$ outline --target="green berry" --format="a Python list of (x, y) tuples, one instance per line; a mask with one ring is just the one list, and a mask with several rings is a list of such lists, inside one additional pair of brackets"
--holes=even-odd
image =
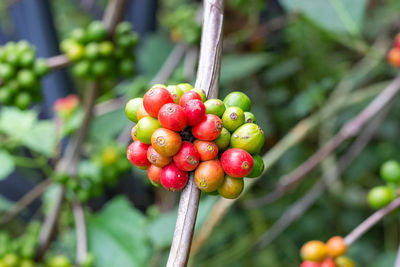
[(101, 76), (107, 73), (107, 72), (109, 68), (108, 66), (109, 66), (107, 61), (103, 59), (99, 59), (95, 61), (92, 64), (91, 70), (92, 74), (96, 76), (97, 77)]
[(381, 208), (385, 206), (391, 202), (394, 199), (395, 195), (394, 191), (390, 187), (384, 186), (379, 186), (372, 188), (369, 192), (367, 198), (368, 203), (372, 208), (377, 209)]
[(176, 85), (182, 89), (184, 93), (191, 90), (192, 88), (193, 90), (193, 86), (187, 83), (183, 83)]
[(15, 74), (15, 69), (12, 65), (8, 64), (0, 64), (0, 78), (5, 81), (6, 81), (12, 78)]
[(126, 21), (124, 22), (122, 22), (117, 25), (116, 30), (116, 34), (119, 35), (123, 35), (128, 34), (132, 31), (132, 27), (131, 23), (130, 23)]
[(241, 109), (245, 112), (248, 111), (250, 111), (251, 107), (251, 101), (247, 95), (241, 92), (237, 91), (236, 91), (227, 95), (223, 101), (227, 107), (232, 107), (230, 106), (242, 108)]
[(35, 59), (35, 55), (34, 51), (29, 50), (20, 54), (19, 59), (19, 65), (23, 67), (29, 67), (34, 64)]
[[(181, 88), (175, 85), (170, 85), (165, 88), (171, 93), (172, 97), (173, 98), (175, 103), (178, 104), (180, 99), (184, 92), (183, 91)], [(166, 85), (161, 86), (163, 87)]]
[(112, 54), (114, 50), (114, 46), (112, 42), (108, 41), (104, 41), (99, 44), (99, 53), (104, 56), (108, 56), (112, 55)]
[(221, 117), (224, 113), (226, 108), (225, 107), (224, 103), (219, 99), (208, 99), (204, 104), (206, 108), (206, 113), (209, 114), (213, 114), (219, 117)]
[(71, 39), (77, 42), (82, 44), (85, 43), (86, 39), (86, 33), (84, 29), (82, 28), (75, 28), (71, 33), (70, 35)]
[(69, 260), (66, 256), (62, 255), (57, 255), (50, 259), (50, 260), (47, 265), (47, 267), (71, 267), (71, 264)]
[(245, 118), (245, 123), (256, 123), (256, 119), (253, 113), (249, 112), (244, 112)]
[(205, 102), (206, 100), (206, 95), (204, 90), (199, 88), (194, 88), (189, 91), (194, 91), (198, 93), (202, 99), (202, 102)]
[(228, 131), (232, 132), (236, 130), (239, 127), (244, 124), (245, 120), (244, 113), (242, 109), (238, 107), (230, 107), (225, 110), (225, 111), (222, 117), (223, 127), (225, 127)]
[(90, 70), (91, 66), (90, 61), (86, 60), (82, 60), (78, 62), (73, 66), (72, 71), (76, 76), (82, 77), (86, 77), (90, 74)]
[(122, 75), (126, 77), (132, 76), (133, 75), (135, 70), (134, 66), (134, 62), (132, 59), (126, 58), (127, 59), (122, 59), (119, 63), (119, 70)]
[(71, 41), (64, 44), (65, 48), (66, 57), (72, 61), (75, 61), (81, 59), (85, 53), (85, 47), (80, 44), (73, 41)]
[(128, 101), (125, 107), (125, 112), (128, 119), (136, 123), (138, 122), (137, 115), (137, 111), (142, 104), (143, 102), (143, 98), (135, 98)]
[(222, 128), (222, 130), (218, 138), (214, 140), (214, 141), (218, 147), (218, 149), (222, 151), (223, 150), (228, 147), (230, 143), (231, 135), (229, 131), (225, 128)]
[(264, 143), (264, 134), (261, 128), (257, 125), (253, 123), (246, 123), (241, 126), (234, 132), (232, 134), (230, 143), (233, 148), (238, 148), (246, 150), (249, 154), (255, 154), (259, 153)]
[(381, 176), (386, 182), (395, 183), (400, 183), (400, 165), (397, 161), (393, 160), (388, 160), (390, 161), (386, 161), (381, 167), (380, 172)]
[(22, 110), (28, 108), (31, 103), (31, 97), (28, 93), (24, 92), (22, 92), (16, 96), (15, 99), (15, 105)]
[(142, 143), (146, 144), (150, 144), (151, 142), (151, 137), (155, 130), (162, 127), (158, 120), (152, 117), (143, 117), (137, 124), (136, 136)]
[(18, 82), (22, 88), (29, 88), (34, 86), (36, 82), (36, 77), (32, 70), (26, 69), (21, 69), (17, 74), (17, 78)]
[(85, 57), (89, 59), (96, 59), (98, 57), (99, 53), (99, 44), (94, 42), (90, 42), (92, 43), (87, 44), (85, 48)]
[(252, 172), (246, 177), (251, 178), (255, 178), (261, 176), (264, 170), (264, 163), (262, 157), (259, 155), (254, 155), (253, 158), (253, 167)]
[(91, 41), (100, 41), (106, 38), (107, 34), (106, 28), (105, 28), (103, 23), (100, 21), (94, 21), (90, 23), (87, 29), (87, 39)]
[(37, 59), (34, 64), (33, 70), (36, 76), (41, 77), (49, 73), (49, 67), (46, 60), (44, 59)]

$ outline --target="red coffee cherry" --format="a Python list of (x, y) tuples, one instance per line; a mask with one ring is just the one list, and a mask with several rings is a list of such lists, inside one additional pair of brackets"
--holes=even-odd
[(149, 117), (150, 116), (145, 109), (143, 105), (140, 105), (140, 106), (137, 111), (137, 115), (136, 113), (137, 119), (138, 121), (145, 117)]
[(147, 151), (147, 158), (151, 164), (161, 168), (169, 164), (172, 160), (172, 158), (170, 157), (164, 156), (160, 154), (151, 146), (150, 146)]
[(324, 259), (323, 262), (319, 265), (322, 267), (336, 267), (335, 261), (332, 258), (328, 257)]
[(139, 141), (135, 141), (128, 146), (127, 151), (127, 157), (130, 162), (136, 166), (140, 167), (144, 167), (150, 165), (150, 163), (147, 158), (147, 151), (149, 147), (149, 145), (142, 143)]
[(188, 173), (179, 169), (174, 163), (170, 163), (170, 164), (163, 168), (161, 172), (161, 176), (160, 180), (163, 187), (170, 191), (180, 191), (186, 186), (188, 179)]
[(321, 264), (318, 262), (309, 261), (305, 261), (299, 266), (302, 267), (321, 267)]
[(234, 148), (227, 150), (222, 154), (221, 159), (221, 163), (225, 172), (230, 176), (237, 178), (242, 178), (250, 174), (253, 168), (253, 159), (249, 153), (242, 149)]
[(148, 178), (153, 185), (158, 186), (161, 184), (160, 180), (162, 168), (158, 167), (154, 165), (150, 165), (147, 170), (147, 174)]
[(200, 156), (195, 147), (192, 143), (185, 141), (184, 141), (179, 151), (173, 158), (173, 160), (176, 166), (180, 169), (184, 171), (193, 171), (198, 165), (200, 161)]
[(387, 58), (390, 64), (395, 67), (399, 68), (400, 66), (400, 48), (392, 48), (389, 52), (387, 56)]
[(155, 131), (151, 137), (151, 144), (154, 149), (160, 154), (164, 156), (170, 157), (176, 154), (179, 150), (181, 146), (182, 142), (182, 140), (179, 134), (173, 131), (164, 128), (160, 128)]
[(188, 125), (193, 126), (199, 124), (204, 118), (206, 114), (206, 110), (205, 106), (201, 100), (196, 99), (192, 99), (187, 102), (184, 106), (185, 113), (187, 117), (188, 121)]
[(400, 33), (398, 33), (395, 38), (393, 43), (393, 47), (395, 48), (399, 48), (400, 50)]
[(174, 131), (178, 132), (183, 130), (187, 125), (187, 117), (185, 113), (185, 110), (180, 106), (176, 104), (168, 103), (163, 106), (160, 110), (158, 114), (158, 119), (161, 125), (165, 128)]
[(326, 244), (327, 251), (329, 255), (335, 258), (342, 255), (346, 253), (347, 249), (347, 245), (345, 243), (343, 238), (339, 236), (334, 236), (329, 239)]
[(201, 101), (202, 99), (200, 95), (197, 92), (193, 91), (186, 91), (181, 97), (179, 101), (179, 105), (182, 107), (185, 107), (186, 103), (190, 101), (190, 100), (197, 99)]
[(216, 190), (223, 183), (224, 179), (224, 173), (223, 169), (219, 160), (211, 160), (209, 161), (201, 162), (195, 171), (194, 176), (195, 182), (197, 186), (201, 191), (208, 192), (212, 192)]
[(202, 161), (206, 161), (211, 160), (216, 158), (218, 154), (218, 148), (216, 144), (214, 142), (208, 141), (195, 140), (194, 143), (194, 145), (200, 156), (200, 160)]
[(314, 261), (319, 262), (325, 259), (327, 255), (327, 249), (324, 243), (320, 241), (314, 240), (310, 241), (309, 241), (302, 246), (300, 253), (303, 260), (308, 261)]
[(157, 118), (158, 117), (158, 113), (162, 106), (168, 103), (174, 103), (174, 101), (170, 93), (166, 88), (160, 87), (155, 87), (150, 89), (150, 90), (146, 92), (143, 98), (143, 105), (148, 114), (149, 114), (153, 117)]
[(197, 125), (193, 126), (192, 131), (193, 136), (197, 139), (207, 141), (212, 141), (216, 139), (220, 134), (222, 130), (222, 122), (220, 118), (213, 114), (206, 114), (205, 119)]

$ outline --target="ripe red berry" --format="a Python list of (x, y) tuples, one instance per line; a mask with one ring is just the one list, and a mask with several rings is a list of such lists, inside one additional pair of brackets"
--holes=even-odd
[(393, 43), (393, 47), (395, 48), (399, 48), (400, 50), (400, 33), (398, 33), (395, 38)]
[(147, 158), (147, 151), (149, 147), (149, 145), (142, 143), (139, 141), (135, 141), (128, 146), (127, 151), (127, 157), (130, 162), (136, 166), (140, 167), (144, 167), (150, 165), (150, 163)]
[(200, 95), (197, 92), (193, 91), (186, 91), (181, 97), (179, 101), (179, 105), (183, 107), (187, 104), (186, 103), (190, 101), (190, 100), (197, 99), (201, 101), (202, 99)]
[(173, 158), (173, 160), (176, 166), (180, 169), (184, 171), (193, 171), (198, 165), (200, 160), (200, 156), (195, 147), (191, 142), (184, 141), (179, 151)]
[(185, 110), (180, 106), (176, 104), (170, 103), (168, 103), (163, 106), (159, 111), (158, 115), (158, 119), (162, 126), (167, 129), (178, 132), (183, 130), (186, 127), (187, 123), (187, 117), (185, 113)]
[(160, 180), (162, 168), (158, 167), (154, 165), (150, 165), (147, 170), (147, 174), (149, 179), (153, 185), (157, 186), (161, 184)]
[(158, 167), (162, 167), (161, 168), (169, 164), (172, 160), (172, 158), (170, 157), (164, 156), (160, 154), (151, 146), (150, 146), (147, 151), (147, 158), (150, 162), (152, 164)]
[(327, 258), (326, 257), (320, 265), (320, 267), (336, 267), (335, 261), (332, 258), (328, 257)]
[(191, 99), (193, 100), (189, 100), (184, 106), (184, 109), (187, 117), (188, 123), (188, 125), (193, 126), (199, 124), (204, 118), (206, 114), (206, 110), (205, 106), (201, 100), (195, 99)]
[(329, 255), (335, 258), (342, 255), (346, 253), (347, 249), (347, 246), (342, 237), (338, 236), (333, 236), (335, 237), (331, 237), (326, 243), (326, 247)]
[(212, 192), (218, 189), (224, 180), (224, 173), (223, 169), (219, 160), (211, 160), (209, 161), (201, 162), (195, 171), (194, 175), (194, 179), (197, 186), (201, 191), (208, 192)]
[(392, 48), (389, 52), (387, 56), (387, 58), (390, 64), (395, 67), (400, 68), (400, 48)]
[(161, 175), (160, 180), (163, 187), (170, 191), (179, 191), (183, 189), (186, 185), (188, 180), (188, 173), (179, 169), (174, 163), (170, 163), (170, 164), (163, 168), (161, 172)]
[(211, 160), (216, 158), (218, 154), (218, 148), (216, 144), (214, 142), (208, 141), (195, 140), (194, 143), (193, 143), (200, 156), (200, 160), (202, 161), (206, 161)]
[(213, 114), (206, 114), (206, 115), (203, 121), (196, 125), (192, 127), (192, 133), (195, 138), (200, 140), (209, 141), (215, 140), (220, 134), (222, 130), (222, 122), (220, 118)]
[(299, 266), (302, 267), (321, 267), (321, 264), (318, 262), (309, 261), (305, 261)]
[(227, 150), (222, 154), (221, 159), (221, 163), (225, 172), (230, 176), (237, 178), (242, 178), (246, 176), (251, 173), (253, 166), (253, 159), (249, 153), (242, 149), (233, 148)]
[(159, 110), (163, 107), (162, 106), (168, 103), (174, 103), (174, 101), (170, 93), (166, 88), (160, 87), (155, 87), (150, 89), (150, 90), (146, 92), (143, 98), (143, 105), (148, 114), (152, 116), (153, 117), (157, 118)]
[(179, 150), (181, 146), (182, 142), (182, 140), (179, 134), (173, 131), (163, 128), (159, 128), (152, 134), (151, 139), (151, 144), (156, 151), (160, 154), (165, 156), (170, 157), (176, 154)]

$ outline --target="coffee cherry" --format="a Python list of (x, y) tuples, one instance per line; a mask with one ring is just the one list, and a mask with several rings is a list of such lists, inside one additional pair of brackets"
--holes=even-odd
[(138, 122), (137, 113), (137, 112), (139, 108), (143, 103), (143, 98), (136, 98), (129, 100), (126, 104), (125, 109), (126, 117), (127, 115), (128, 119), (136, 123)]
[(150, 165), (147, 170), (147, 174), (148, 178), (153, 185), (158, 186), (161, 184), (160, 180), (161, 176), (162, 168), (158, 167), (154, 165)]
[(182, 83), (177, 85), (184, 93), (191, 90), (192, 89), (193, 89), (192, 85), (191, 85), (187, 83)]
[(217, 139), (214, 140), (219, 149), (219, 150), (223, 150), (228, 147), (230, 143), (231, 135), (229, 131), (225, 128), (222, 128), (222, 130), (220, 134)]
[(48, 74), (49, 70), (50, 70), (46, 60), (44, 59), (37, 59), (34, 63), (34, 65), (33, 70), (35, 75), (41, 77), (47, 74)]
[(131, 136), (133, 140), (134, 141), (138, 141), (138, 138), (136, 136), (137, 126), (136, 124), (133, 128), (132, 126), (131, 132)]
[(156, 166), (161, 168), (169, 164), (172, 160), (172, 158), (170, 157), (164, 156), (160, 154), (151, 146), (150, 146), (147, 151), (147, 158), (150, 162), (152, 164)]
[(87, 39), (91, 41), (100, 41), (106, 38), (107, 32), (105, 28), (103, 23), (100, 21), (93, 21), (88, 25), (86, 35), (87, 33)]
[(31, 98), (30, 94), (26, 92), (21, 92), (23, 93), (19, 93), (15, 98), (14, 103), (19, 109), (23, 110), (29, 107), (29, 106), (31, 102)]
[(151, 137), (154, 132), (159, 128), (161, 127), (161, 125), (158, 120), (152, 117), (143, 117), (137, 124), (136, 136), (142, 143), (149, 144), (151, 143)]
[(206, 101), (206, 95), (204, 90), (199, 88), (194, 88), (189, 91), (192, 91), (197, 92), (201, 98), (201, 101), (204, 102)]
[(211, 160), (209, 161), (201, 162), (195, 171), (194, 175), (194, 179), (197, 186), (201, 191), (207, 192), (211, 192), (217, 190), (219, 186), (223, 183), (224, 179), (224, 172), (222, 167), (220, 161), (216, 160)]
[(354, 267), (356, 266), (354, 262), (354, 261), (347, 257), (343, 256), (340, 256), (335, 259), (336, 267)]
[(249, 111), (250, 111), (251, 107), (251, 101), (248, 96), (241, 92), (237, 91), (236, 91), (227, 95), (223, 101), (227, 107), (237, 107), (241, 108), (244, 112)]
[(181, 146), (182, 142), (182, 140), (179, 134), (173, 131), (164, 128), (160, 128), (155, 131), (151, 137), (151, 144), (153, 147), (159, 154), (170, 157), (176, 154), (179, 150)]
[(197, 99), (192, 99), (187, 102), (184, 106), (184, 110), (187, 117), (188, 123), (188, 125), (193, 126), (197, 125), (198, 124), (204, 119), (206, 114), (206, 110), (204, 105), (202, 101)]
[(146, 92), (143, 98), (143, 103), (144, 107), (148, 114), (149, 114), (153, 117), (157, 118), (158, 117), (158, 113), (162, 106), (169, 103), (174, 103), (174, 101), (171, 95), (168, 90), (162, 87), (155, 87)]
[(242, 149), (233, 148), (225, 151), (221, 157), (221, 163), (225, 172), (230, 176), (237, 178), (242, 178), (250, 174), (253, 168), (253, 163), (254, 165), (253, 159), (249, 153)]
[(170, 93), (176, 104), (179, 104), (179, 101), (181, 97), (184, 93), (182, 89), (179, 86), (175, 85), (170, 85), (165, 88), (170, 92)]
[(241, 193), (242, 192), (244, 187), (244, 183), (243, 179), (234, 178), (227, 175), (226, 175), (224, 180), (220, 187), (218, 189), (218, 193), (223, 197), (229, 199), (234, 199), (238, 197)]
[(149, 117), (150, 116), (145, 109), (143, 105), (140, 105), (138, 109), (136, 114), (137, 118), (138, 121), (145, 117)]
[(21, 69), (17, 74), (17, 79), (20, 86), (24, 88), (29, 88), (33, 86), (35, 84), (36, 78), (34, 74), (31, 70), (25, 69)]
[(194, 143), (194, 145), (200, 156), (200, 160), (202, 161), (206, 161), (211, 160), (216, 158), (218, 154), (218, 148), (216, 144), (214, 142), (208, 141), (195, 140)]
[(395, 197), (395, 192), (394, 194), (393, 189), (387, 186), (379, 186), (372, 188), (369, 192), (367, 198), (368, 203), (372, 208), (377, 209), (381, 208), (385, 206), (391, 202)]
[(254, 114), (250, 112), (244, 112), (245, 119), (245, 123), (256, 123), (256, 119)]
[(225, 110), (225, 111), (222, 117), (223, 127), (227, 129), (228, 131), (232, 132), (236, 130), (239, 127), (244, 124), (245, 120), (244, 114), (243, 110), (237, 107), (230, 107)]
[(323, 267), (336, 267), (335, 261), (332, 258), (328, 257), (329, 258), (325, 258), (322, 262), (320, 266)]
[(321, 267), (321, 264), (318, 262), (309, 261), (305, 261), (299, 266), (302, 267)]
[(254, 178), (258, 177), (263, 173), (264, 169), (264, 163), (262, 157), (259, 155), (253, 155), (253, 169), (249, 175), (246, 176), (249, 178)]
[(132, 26), (131, 23), (127, 22), (122, 22), (118, 24), (116, 28), (116, 33), (119, 35), (129, 34), (132, 30)]
[(190, 142), (184, 141), (179, 151), (173, 158), (173, 160), (176, 166), (180, 169), (184, 171), (193, 171), (198, 165), (200, 161), (200, 156), (194, 145)]
[(206, 114), (205, 119), (197, 125), (193, 126), (192, 131), (193, 136), (197, 139), (207, 141), (212, 141), (217, 138), (220, 134), (222, 130), (222, 122), (220, 118), (213, 114)]
[(66, 256), (62, 255), (58, 255), (53, 257), (52, 257), (46, 266), (51, 267), (71, 267), (71, 264), (69, 260)]
[(399, 68), (400, 66), (400, 49), (398, 48), (392, 48), (389, 52), (387, 56), (388, 62), (393, 66)]
[(264, 133), (261, 128), (257, 125), (253, 123), (246, 123), (241, 126), (234, 132), (232, 133), (230, 143), (233, 148), (240, 148), (245, 150), (251, 154), (259, 153), (261, 149), (264, 144)]
[(174, 163), (170, 163), (170, 164), (163, 168), (161, 172), (161, 176), (160, 180), (163, 187), (170, 191), (180, 191), (186, 186), (188, 179), (188, 173), (179, 169)]
[(167, 129), (178, 132), (183, 130), (187, 125), (188, 120), (184, 109), (180, 106), (176, 104), (170, 103), (169, 104), (165, 104), (159, 111), (158, 116), (159, 121), (162, 126)]
[(224, 114), (226, 107), (225, 109), (225, 104), (219, 99), (208, 99), (204, 104), (206, 108), (206, 113), (209, 114), (213, 114), (219, 117), (220, 117)]
[(136, 166), (140, 167), (144, 167), (150, 165), (150, 163), (147, 158), (147, 151), (149, 147), (149, 145), (142, 143), (139, 141), (135, 141), (128, 146), (127, 153), (127, 157), (130, 162)]
[(381, 167), (380, 172), (381, 177), (387, 182), (392, 183), (400, 183), (400, 165), (397, 161), (393, 160), (388, 160), (390, 161), (386, 161)]
[(112, 42), (110, 41), (101, 41), (103, 42), (99, 43), (99, 51), (100, 55), (104, 56), (108, 56), (112, 55), (114, 48), (114, 46)]
[(342, 237), (338, 236), (334, 236), (327, 241), (326, 244), (327, 251), (329, 255), (335, 258), (344, 254), (347, 250), (347, 246), (344, 241)]
[(186, 91), (181, 97), (179, 101), (179, 105), (183, 107), (185, 107), (186, 103), (190, 101), (190, 100), (197, 99), (201, 101), (202, 101), (202, 99), (200, 95), (197, 92), (193, 91)]
[(326, 258), (327, 254), (327, 249), (324, 243), (320, 241), (315, 240), (307, 242), (303, 245), (300, 252), (301, 254), (302, 259), (306, 261), (314, 261), (318, 262), (323, 260)]

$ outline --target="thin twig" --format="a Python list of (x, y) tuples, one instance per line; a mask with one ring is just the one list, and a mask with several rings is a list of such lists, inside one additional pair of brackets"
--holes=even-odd
[(4, 214), (0, 220), (0, 224), (6, 224), (13, 220), (18, 214), (43, 194), (43, 193), (48, 187), (51, 183), (51, 179), (46, 179), (37, 185), (28, 192), (22, 196), (22, 198), (18, 200), (12, 208), (12, 209), (8, 211)]
[(378, 112), (391, 101), (395, 95), (400, 91), (400, 76), (399, 76), (387, 87), (365, 108), (355, 117), (345, 124), (338, 133), (312, 156), (302, 164), (290, 173), (281, 177), (280, 181), (272, 193), (270, 193), (263, 197), (254, 201), (263, 203), (264, 205), (275, 201), (290, 191), (296, 188), (300, 181), (324, 159), (337, 148), (346, 140), (357, 134), (364, 125), (367, 122)]
[(153, 84), (162, 83), (160, 84), (166, 83), (168, 79), (172, 74), (175, 69), (180, 62), (186, 52), (188, 48), (185, 44), (181, 43), (178, 43), (173, 49), (162, 66), (159, 71), (151, 81), (152, 86)]
[(47, 63), (50, 69), (55, 70), (61, 69), (66, 67), (68, 66), (70, 62), (68, 58), (63, 54), (55, 56), (54, 56), (47, 59)]
[(349, 233), (344, 239), (345, 242), (347, 246), (349, 246), (353, 243), (365, 233), (373, 226), (377, 223), (388, 214), (397, 208), (400, 207), (400, 197), (392, 201), (391, 203), (379, 210), (374, 213)]
[(400, 267), (400, 245), (399, 245), (396, 258), (394, 267)]
[(77, 254), (76, 259), (79, 266), (85, 261), (87, 254), (87, 233), (85, 220), (84, 211), (80, 202), (76, 201), (72, 203), (72, 208), (74, 217), (75, 225), (77, 240)]
[[(203, 5), (203, 25), (199, 63), (195, 87), (205, 89), (208, 98), (215, 98), (218, 94), (218, 82), (222, 41), (223, 11), (223, 0), (204, 0)], [(167, 264), (167, 267), (186, 266), (188, 261), (192, 238), (197, 215), (200, 194), (200, 190), (196, 186), (193, 173), (191, 173), (188, 184), (182, 192), (178, 212), (174, 235)]]
[(264, 248), (267, 246), (284, 231), (295, 221), (303, 215), (317, 200), (329, 185), (333, 183), (337, 179), (339, 179), (341, 175), (353, 161), (364, 149), (379, 128), (384, 119), (387, 115), (393, 103), (393, 101), (381, 111), (357, 138), (344, 155), (340, 158), (336, 167), (332, 166), (328, 169), (323, 178), (316, 182), (310, 190), (302, 197), (286, 209), (286, 210), (276, 222), (263, 234), (261, 236), (256, 243), (260, 249)]

